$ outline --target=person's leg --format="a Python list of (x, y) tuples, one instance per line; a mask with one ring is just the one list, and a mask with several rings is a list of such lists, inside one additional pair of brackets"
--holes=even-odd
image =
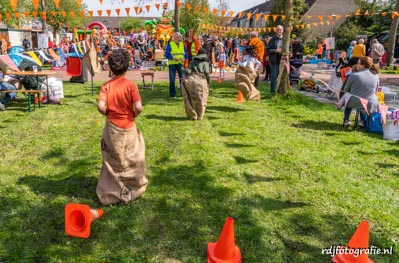
[[(17, 93), (6, 93), (6, 94), (3, 99), (1, 99), (0, 103), (4, 105), (4, 106), (8, 104), (10, 101), (16, 97)], [(0, 90), (16, 90), (16, 88), (15, 86), (11, 84), (6, 82), (2, 82), (0, 85)]]
[(352, 111), (352, 108), (350, 108), (346, 107), (344, 111), (344, 125), (351, 125), (349, 121), (350, 115)]
[(184, 65), (182, 64), (178, 64), (177, 67), (177, 71), (179, 78), (179, 86), (181, 89), (181, 81), (183, 77), (183, 73)]
[(177, 65), (175, 64), (171, 64), (173, 65), (169, 65), (169, 82), (170, 80), (169, 88), (171, 98), (176, 96), (176, 92), (175, 83), (176, 75)]
[(273, 94), (276, 92), (277, 78), (278, 78), (279, 70), (279, 64), (271, 64), (270, 67), (271, 72), (270, 85), (270, 93)]

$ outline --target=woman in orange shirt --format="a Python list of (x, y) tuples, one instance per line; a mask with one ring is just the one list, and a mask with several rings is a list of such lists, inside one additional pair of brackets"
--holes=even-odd
[(126, 78), (125, 76), (129, 66), (130, 58), (129, 53), (125, 50), (121, 49), (117, 49), (110, 54), (108, 61), (110, 69), (114, 75), (112, 79), (103, 84), (100, 90), (97, 107), (99, 112), (107, 117), (101, 140), (101, 146), (103, 161), (99, 179), (97, 186), (96, 193), (101, 203), (105, 205), (121, 202), (125, 204), (139, 197), (146, 189), (148, 181), (145, 176), (146, 171), (145, 154), (145, 146), (143, 137), (136, 125), (135, 120), (142, 111), (142, 105), (140, 96), (137, 85)]
[(322, 58), (323, 48), (322, 42), (321, 44), (320, 42), (317, 46), (316, 54), (318, 59), (321, 59)]

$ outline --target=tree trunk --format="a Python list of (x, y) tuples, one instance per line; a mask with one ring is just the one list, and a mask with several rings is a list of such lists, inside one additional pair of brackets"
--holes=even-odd
[(290, 88), (289, 77), (289, 60), (290, 50), (289, 45), (290, 47), (291, 24), (290, 15), (292, 14), (293, 6), (293, 0), (285, 0), (285, 19), (284, 23), (283, 44), (283, 51), (279, 69), (279, 74), (277, 82), (277, 92), (285, 96)]
[[(398, 26), (399, 20), (399, 16), (397, 16), (392, 20), (389, 33), (389, 39), (387, 53), (387, 58), (386, 63), (387, 65), (391, 65), (393, 62), (393, 57), (395, 48), (396, 40), (396, 34)], [(394, 11), (399, 13), (399, 0), (397, 0), (395, 9)]]
[(178, 2), (181, 0), (175, 0), (174, 18), (175, 28), (175, 32), (180, 32), (179, 17), (179, 13)]

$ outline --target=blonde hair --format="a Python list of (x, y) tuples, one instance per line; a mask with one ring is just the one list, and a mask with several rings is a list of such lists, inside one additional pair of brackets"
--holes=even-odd
[(359, 59), (359, 63), (365, 67), (365, 68), (369, 69), (372, 73), (377, 74), (379, 73), (379, 69), (377, 65), (373, 63), (373, 59), (370, 57), (366, 56), (364, 57), (360, 57)]

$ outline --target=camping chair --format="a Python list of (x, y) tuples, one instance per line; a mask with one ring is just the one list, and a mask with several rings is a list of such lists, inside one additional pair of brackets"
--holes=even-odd
[(330, 78), (326, 87), (327, 87), (326, 94), (326, 98), (328, 98), (333, 99), (336, 95), (338, 99), (338, 94), (339, 94), (343, 84), (341, 78), (336, 76), (335, 70), (333, 73), (332, 71)]
[[(142, 63), (142, 67), (143, 71), (141, 72), (142, 80), (142, 89), (149, 88), (152, 90), (154, 89), (154, 84), (155, 66), (155, 61), (143, 61)], [(147, 84), (145, 83), (145, 79), (146, 77), (150, 77), (151, 79), (151, 84)]]

